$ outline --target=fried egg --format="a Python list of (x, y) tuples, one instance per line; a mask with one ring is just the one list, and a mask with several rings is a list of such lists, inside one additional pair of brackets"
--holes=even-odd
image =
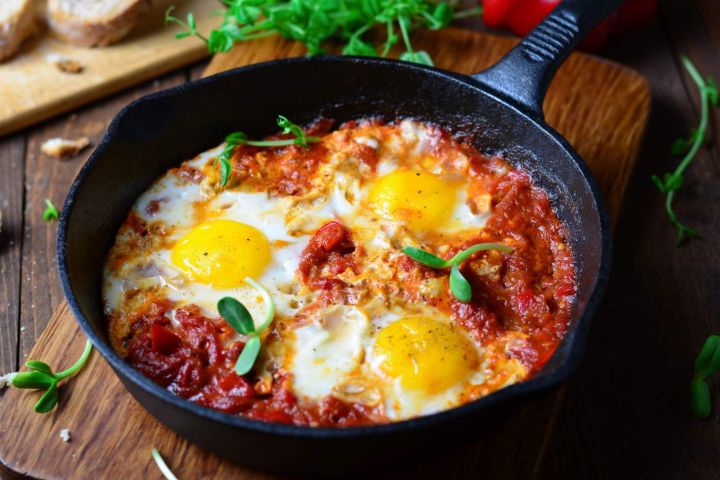
[(369, 364), (374, 373), (381, 379), (386, 412), (390, 418), (403, 418), (437, 412), (460, 403), (462, 395), (472, 383), (482, 383), (482, 375), (477, 372), (482, 354), (466, 334), (437, 312), (430, 312), (424, 315), (404, 315), (389, 323), (379, 331), (369, 351)]
[[(127, 293), (138, 290), (172, 301), (178, 308), (190, 304), (198, 305), (206, 315), (217, 316), (216, 303), (225, 296), (233, 296), (245, 304), (255, 318), (262, 318), (264, 307), (255, 290), (243, 280), (249, 276), (259, 281), (270, 290), (279, 313), (290, 315), (304, 304), (306, 297), (286, 294), (292, 289), (301, 252), (308, 245), (309, 235), (291, 236), (285, 224), (286, 199), (272, 198), (265, 192), (227, 190), (214, 195), (208, 195), (205, 185), (183, 182), (175, 175), (167, 175), (139, 198), (133, 213), (148, 225), (159, 229), (154, 248), (146, 248), (142, 255), (125, 254), (131, 258), (115, 268), (106, 266), (104, 284), (105, 309), (110, 314), (120, 309), (128, 310)], [(189, 166), (200, 167), (213, 162), (220, 151), (214, 149), (191, 162)], [(160, 202), (157, 211), (147, 208), (154, 202)], [(136, 297), (138, 302), (145, 301), (145, 296)], [(121, 231), (119, 238), (128, 233)]]
[(318, 313), (312, 322), (295, 329), (287, 352), (294, 391), (303, 398), (316, 401), (332, 395), (354, 402), (378, 406), (387, 418), (396, 420), (434, 413), (462, 403), (476, 385), (485, 384), (487, 367), (496, 362), (504, 363), (501, 368), (509, 384), (523, 377), (528, 371), (519, 361), (493, 351), (486, 351), (443, 313), (428, 307), (416, 307), (385, 312), (374, 305), (368, 310), (355, 306), (332, 306)]

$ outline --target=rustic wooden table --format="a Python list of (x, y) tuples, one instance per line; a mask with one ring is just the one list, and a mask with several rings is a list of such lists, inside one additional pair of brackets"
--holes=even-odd
[[(644, 144), (617, 229), (612, 280), (600, 313), (596, 318), (583, 365), (566, 388), (563, 406), (539, 456), (517, 457), (538, 478), (717, 478), (720, 461), (719, 407), (707, 421), (695, 420), (689, 412), (689, 384), (694, 356), (707, 335), (720, 329), (720, 216), (720, 140), (715, 135), (690, 168), (677, 203), (679, 217), (700, 229), (703, 237), (677, 249), (674, 243), (674, 232), (665, 214), (662, 198), (649, 180), (650, 175), (674, 168), (675, 162), (666, 154), (674, 139), (687, 134), (697, 121), (697, 91), (680, 66), (680, 55), (687, 54), (704, 74), (720, 79), (720, 3), (716, 0), (663, 1), (659, 19), (643, 31), (627, 35), (603, 54), (635, 69), (646, 77), (653, 92), (653, 107)], [(45, 197), (60, 205), (70, 184), (90, 151), (69, 160), (55, 160), (40, 153), (40, 145), (46, 138), (87, 136), (97, 144), (110, 120), (123, 105), (144, 94), (176, 85), (200, 76), (205, 64), (183, 70), (0, 140), (0, 208), (3, 213), (0, 241), (0, 372), (17, 370), (62, 298), (55, 260), (55, 225), (42, 221)], [(715, 403), (720, 405), (720, 381), (712, 381)]]

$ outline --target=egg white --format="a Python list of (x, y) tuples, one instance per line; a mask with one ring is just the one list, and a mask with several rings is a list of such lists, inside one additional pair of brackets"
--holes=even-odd
[(319, 400), (333, 393), (333, 389), (363, 362), (366, 340), (368, 338), (369, 320), (365, 312), (353, 306), (335, 305), (322, 310), (308, 325), (304, 325), (294, 330), (294, 353), (288, 369), (292, 373), (294, 390), (307, 398)]

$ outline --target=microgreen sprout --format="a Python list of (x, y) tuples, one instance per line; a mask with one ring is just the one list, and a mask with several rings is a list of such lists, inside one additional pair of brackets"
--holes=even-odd
[(452, 294), (459, 300), (466, 303), (470, 301), (472, 297), (472, 289), (470, 284), (460, 271), (459, 266), (466, 260), (477, 252), (485, 250), (496, 250), (507, 253), (513, 251), (512, 247), (496, 243), (478, 243), (458, 253), (448, 260), (445, 260), (419, 248), (407, 246), (402, 249), (402, 252), (419, 263), (434, 269), (442, 269), (451, 267), (449, 282)]
[(694, 363), (694, 374), (692, 382), (691, 380), (692, 411), (695, 416), (699, 418), (705, 418), (710, 415), (711, 405), (710, 391), (706, 379), (720, 370), (720, 336), (716, 335), (712, 335), (707, 338)]
[(175, 34), (175, 39), (181, 39), (190, 36), (195, 36), (203, 41), (207, 43), (208, 39), (198, 32), (195, 19), (193, 13), (188, 13), (186, 17), (187, 21), (184, 21), (172, 15), (173, 11), (175, 10), (175, 6), (171, 6), (166, 10), (164, 20), (166, 26), (173, 23), (181, 27), (186, 31), (179, 32)]
[(678, 139), (672, 146), (671, 155), (684, 155), (674, 172), (666, 173), (661, 179), (657, 174), (651, 177), (658, 189), (665, 197), (665, 207), (670, 220), (677, 230), (677, 244), (682, 243), (688, 236), (695, 237), (700, 236), (697, 230), (682, 223), (678, 218), (673, 206), (675, 194), (682, 186), (684, 179), (683, 174), (697, 154), (705, 141), (709, 124), (710, 107), (718, 107), (719, 103), (718, 87), (712, 78), (704, 79), (697, 69), (688, 57), (682, 56), (683, 65), (697, 86), (700, 94), (700, 105), (701, 109), (699, 126), (691, 132), (691, 137)]
[(157, 448), (153, 448), (151, 452), (152, 457), (159, 469), (163, 475), (167, 480), (179, 480), (170, 469), (164, 460)]
[[(228, 52), (235, 43), (262, 38), (278, 34), (284, 38), (299, 41), (306, 46), (310, 56), (325, 53), (324, 45), (331, 40), (339, 40), (345, 44), (341, 52), (346, 55), (386, 56), (401, 37), (406, 51), (400, 56), (402, 60), (432, 65), (432, 60), (427, 52), (414, 50), (410, 38), (410, 32), (417, 28), (427, 28), (435, 30), (447, 27), (454, 18), (460, 18), (482, 14), (482, 7), (455, 12), (456, 1), (406, 0), (346, 0), (338, 1), (316, 0), (222, 0), (227, 7), (221, 25), (205, 37), (197, 31), (195, 20), (191, 13), (185, 21), (172, 15), (173, 9), (166, 11), (165, 22), (179, 25), (185, 30), (176, 34), (176, 39), (194, 36), (206, 43), (211, 53)], [(365, 38), (375, 26), (385, 27), (385, 39), (376, 47)]]
[(226, 186), (229, 179), (232, 168), (230, 160), (236, 147), (240, 145), (246, 145), (258, 147), (281, 147), (293, 145), (298, 145), (304, 147), (308, 147), (310, 143), (316, 143), (321, 141), (320, 137), (311, 136), (307, 136), (302, 128), (292, 122), (284, 116), (280, 115), (277, 118), (277, 125), (282, 128), (282, 134), (292, 134), (293, 138), (273, 140), (249, 140), (246, 134), (240, 131), (229, 134), (225, 140), (225, 146), (222, 152), (218, 158), (220, 164), (221, 182), (221, 186)]
[(252, 369), (258, 356), (261, 346), (260, 334), (270, 325), (273, 320), (275, 311), (273, 301), (266, 289), (250, 277), (246, 277), (245, 281), (255, 288), (262, 296), (266, 309), (266, 313), (262, 323), (257, 328), (250, 313), (244, 305), (233, 297), (223, 297), (218, 303), (217, 307), (218, 311), (225, 321), (237, 332), (247, 337), (247, 341), (235, 364), (235, 372), (239, 375), (245, 375)]
[(52, 369), (47, 363), (36, 360), (29, 360), (24, 364), (31, 371), (19, 372), (13, 376), (11, 382), (14, 387), (24, 389), (31, 389), (44, 390), (45, 392), (34, 406), (34, 410), (38, 413), (46, 413), (53, 409), (58, 402), (59, 397), (58, 392), (58, 383), (63, 380), (77, 373), (86, 363), (92, 351), (92, 345), (88, 339), (81, 357), (71, 367), (63, 371), (57, 373), (53, 373)]
[(59, 219), (60, 213), (53, 203), (50, 199), (45, 199), (45, 203), (46, 207), (43, 213), (43, 217), (44, 221), (48, 222)]

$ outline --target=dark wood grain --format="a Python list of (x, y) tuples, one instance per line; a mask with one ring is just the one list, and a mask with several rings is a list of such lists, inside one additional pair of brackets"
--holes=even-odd
[[(155, 422), (134, 403), (103, 361), (98, 358), (71, 388), (83, 391), (46, 419), (24, 414), (32, 403), (32, 397), (24, 392), (10, 391), (0, 403), (0, 408), (8, 405), (8, 426), (0, 426), (0, 435), (8, 439), (7, 445), (0, 444), (0, 458), (11, 468), (29, 473), (39, 478), (64, 478), (72, 474), (130, 477), (149, 475), (149, 449), (156, 445), (168, 457), (181, 478), (203, 478), (212, 472), (219, 478), (272, 478), (266, 475), (248, 471), (203, 453)], [(618, 212), (628, 176), (632, 168), (643, 131), (649, 103), (649, 93), (642, 78), (628, 69), (584, 55), (574, 55), (560, 71), (549, 92), (545, 107), (548, 121), (574, 143), (604, 187), (614, 218)], [(403, 479), (445, 478), (527, 478), (537, 474), (559, 411), (563, 394), (562, 390), (530, 403), (502, 429), (489, 435), (479, 443), (445, 458), (404, 471), (387, 474), (381, 478)], [(477, 72), (497, 59), (515, 44), (515, 40), (465, 31), (453, 30), (442, 32), (426, 32), (416, 35), (416, 44), (431, 51), (441, 67), (465, 73)], [(66, 307), (62, 306), (32, 352), (32, 356), (61, 363), (69, 348), (77, 351), (80, 335)], [(303, 51), (297, 44), (271, 39), (215, 57), (206, 73), (213, 73), (248, 63), (299, 54)], [(71, 449), (44, 447), (44, 455), (39, 454), (35, 438), (52, 438), (61, 423), (79, 433)], [(108, 464), (103, 453), (110, 449), (124, 462)], [(474, 56), (463, 55), (473, 50)], [(80, 452), (72, 458), (71, 451)]]
[[(606, 478), (717, 479), (720, 462), (717, 406), (709, 420), (701, 421), (691, 417), (689, 385), (694, 358), (707, 335), (720, 331), (720, 234), (720, 189), (720, 168), (716, 135), (686, 173), (684, 184), (676, 203), (679, 217), (702, 231), (702, 237), (678, 249), (674, 244), (675, 232), (665, 213), (661, 195), (650, 182), (649, 175), (673, 169), (679, 160), (667, 156), (674, 139), (686, 135), (697, 122), (697, 94), (691, 80), (679, 68), (678, 55), (688, 53), (702, 72), (720, 78), (720, 19), (717, 1), (664, 2), (661, 21), (644, 32), (626, 37), (610, 55), (623, 62), (634, 65), (650, 82), (654, 102), (646, 139), (618, 227), (614, 269), (604, 306), (593, 327), (584, 364), (567, 387), (567, 396), (541, 472), (543, 478)], [(720, 404), (720, 381), (712, 380), (714, 405)]]
[(19, 336), (20, 310), (18, 300), (20, 296), (21, 270), (20, 254), (22, 245), (23, 193), (23, 163), (25, 152), (25, 136), (21, 134), (0, 141), (0, 211), (2, 211), (2, 224), (0, 228), (0, 372), (16, 370), (17, 366), (17, 355)]

